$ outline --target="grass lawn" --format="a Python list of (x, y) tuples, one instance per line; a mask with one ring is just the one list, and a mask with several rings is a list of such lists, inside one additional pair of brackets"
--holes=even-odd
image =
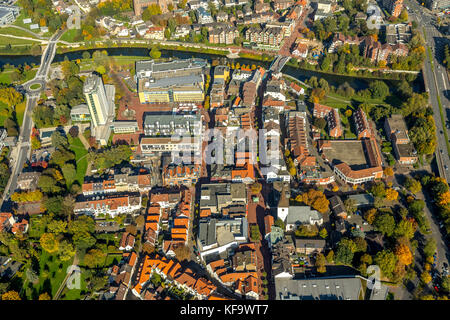
[(28, 299), (33, 299), (33, 291), (39, 295), (40, 293), (47, 292), (53, 297), (56, 293), (59, 287), (66, 276), (66, 272), (69, 265), (71, 265), (72, 261), (63, 262), (58, 259), (56, 255), (52, 255), (48, 253), (43, 249), (39, 261), (39, 281), (30, 288), (28, 282), (24, 283), (24, 288)]
[(12, 83), (11, 76), (12, 71), (5, 71), (0, 73), (0, 83), (9, 84), (11, 84)]
[(16, 45), (31, 45), (36, 43), (40, 43), (40, 41), (38, 40), (34, 41), (34, 40), (23, 39), (19, 39), (5, 36), (0, 35), (0, 45), (4, 45), (2, 46), (9, 44), (13, 46)]
[(122, 254), (121, 253), (119, 254), (108, 254), (105, 260), (105, 262), (104, 267), (108, 268), (113, 266), (114, 265), (119, 263), (122, 258)]
[[(18, 105), (15, 108), (18, 125), (21, 126), (23, 121), (25, 109), (26, 107), (26, 100)], [(9, 109), (7, 105), (2, 102), (0, 102), (0, 126), (3, 126), (5, 119), (9, 118)]]
[(4, 28), (0, 28), (0, 34), (11, 35), (22, 37), (27, 37), (37, 39), (39, 39), (31, 33), (28, 32), (18, 28), (12, 27), (6, 27)]
[(21, 125), (22, 126), (24, 115), (26, 107), (26, 101), (23, 101), (23, 102), (17, 105), (15, 109), (16, 113), (17, 122), (20, 128)]
[(83, 272), (81, 272), (80, 285), (80, 289), (71, 289), (67, 288), (67, 286), (64, 288), (62, 293), (60, 297), (60, 300), (80, 300), (81, 298), (81, 293), (87, 291), (86, 281), (85, 280), (85, 276)]
[(1, 102), (0, 103), (0, 126), (3, 126), (5, 119), (9, 118), (9, 110), (8, 106), (5, 103)]
[(35, 90), (41, 88), (41, 85), (38, 83), (36, 83), (32, 85), (31, 84), (30, 89)]
[(21, 12), (19, 16), (16, 19), (14, 23), (14, 25), (21, 27), (23, 27), (27, 29), (29, 29), (29, 26), (34, 23), (26, 24), (24, 24), (23, 21), (24, 19), (31, 18), (24, 13), (26, 12)]
[(74, 139), (70, 139), (70, 150), (71, 150), (76, 153), (75, 154), (76, 166), (77, 172), (75, 180), (79, 182), (80, 186), (83, 184), (85, 175), (86, 173), (88, 163), (87, 158), (88, 151), (87, 151), (79, 138), (78, 137)]
[[(106, 58), (106, 59), (113, 58), (118, 66), (125, 66), (130, 64), (134, 65), (136, 61), (140, 61), (142, 60), (142, 56), (111, 56)], [(82, 59), (79, 65), (80, 67), (80, 71), (84, 71), (95, 70), (99, 65), (94, 62), (92, 58), (88, 59)]]
[(65, 32), (60, 39), (61, 41), (72, 42), (70, 43), (75, 42), (74, 39), (78, 34), (79, 32), (79, 30), (75, 29), (70, 29)]
[[(13, 73), (14, 69), (9, 69), (2, 72), (0, 72), (0, 83), (8, 84), (8, 85), (12, 83), (11, 74)], [(34, 78), (38, 69), (31, 69), (33, 70), (26, 71), (24, 80), (19, 82), (19, 83), (23, 83), (28, 81)]]

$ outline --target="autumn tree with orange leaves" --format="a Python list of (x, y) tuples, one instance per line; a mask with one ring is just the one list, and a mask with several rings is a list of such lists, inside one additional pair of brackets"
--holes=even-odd
[(318, 190), (312, 189), (311, 189), (307, 192), (297, 196), (296, 199), (297, 202), (302, 202), (316, 210), (322, 213), (326, 213), (328, 211), (329, 205), (329, 200), (326, 199), (326, 197), (323, 192)]
[(398, 196), (398, 192), (395, 190), (391, 188), (387, 189), (386, 190), (386, 199), (390, 201), (392, 201), (397, 200)]
[(413, 260), (413, 257), (410, 249), (407, 245), (403, 244), (400, 244), (396, 246), (395, 253), (398, 258), (400, 262), (406, 266), (411, 264)]
[(373, 208), (368, 210), (367, 210), (364, 215), (364, 219), (370, 224), (374, 224), (373, 223), (377, 215), (377, 209)]
[(445, 206), (450, 203), (450, 191), (447, 191), (447, 192), (440, 194), (438, 198), (438, 204), (442, 206)]
[(20, 296), (19, 296), (18, 292), (14, 291), (8, 291), (1, 296), (1, 300), (21, 300)]
[(389, 177), (394, 175), (394, 172), (392, 168), (390, 167), (386, 167), (383, 172), (385, 176)]

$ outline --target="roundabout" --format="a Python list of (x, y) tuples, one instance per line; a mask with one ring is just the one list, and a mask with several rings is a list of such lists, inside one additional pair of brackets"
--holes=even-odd
[(42, 88), (42, 85), (39, 83), (35, 83), (33, 84), (29, 87), (31, 91), (32, 90), (38, 90)]
[(35, 79), (27, 83), (23, 86), (27, 93), (30, 94), (36, 94), (41, 92), (45, 87), (45, 80)]

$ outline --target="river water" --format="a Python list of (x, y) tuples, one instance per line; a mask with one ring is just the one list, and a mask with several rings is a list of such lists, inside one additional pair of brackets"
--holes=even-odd
[[(313, 76), (326, 79), (329, 84), (337, 87), (345, 82), (349, 83), (353, 88), (357, 90), (366, 88), (371, 79), (365, 79), (352, 76), (346, 76), (320, 73), (310, 70), (305, 70), (292, 67), (286, 65), (281, 72), (303, 81)], [(249, 65), (259, 65), (265, 68), (269, 68), (270, 62), (259, 61), (255, 60), (239, 58), (235, 59), (229, 59), (223, 56), (211, 54), (169, 50), (162, 49), (162, 58), (177, 58), (184, 59), (194, 57), (206, 59), (211, 62), (212, 60), (217, 59), (222, 63), (231, 62)], [(100, 50), (106, 50), (109, 56), (141, 56), (149, 59), (149, 49), (133, 47), (129, 48), (121, 47), (103, 49), (94, 49), (74, 51), (56, 55), (53, 62), (62, 62), (66, 57), (70, 60), (81, 59), (84, 51), (88, 51), (92, 55), (93, 52)], [(0, 67), (6, 64), (17, 66), (25, 64), (40, 64), (41, 56), (23, 55), (0, 55)], [(422, 91), (423, 87), (422, 75), (420, 74), (414, 82), (413, 85), (415, 91)], [(398, 80), (385, 80), (393, 84)]]

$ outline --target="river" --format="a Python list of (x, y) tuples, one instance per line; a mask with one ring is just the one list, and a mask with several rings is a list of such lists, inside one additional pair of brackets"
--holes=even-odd
[[(313, 76), (326, 79), (329, 84), (337, 87), (345, 82), (349, 83), (356, 90), (367, 88), (368, 83), (374, 80), (351, 76), (346, 76), (322, 73), (309, 70), (300, 69), (286, 65), (281, 72), (303, 81)], [(220, 55), (201, 53), (182, 51), (162, 49), (162, 58), (177, 58), (184, 59), (193, 57), (202, 58), (211, 61), (217, 58), (222, 63), (231, 62), (249, 65), (253, 64), (268, 68), (271, 63), (262, 61), (241, 58), (233, 59), (229, 59)], [(106, 50), (109, 56), (142, 56), (144, 59), (149, 57), (149, 49), (145, 48), (133, 47), (128, 48), (120, 47), (115, 47), (104, 49), (94, 49), (74, 51), (56, 55), (53, 62), (62, 62), (66, 57), (70, 60), (81, 59), (84, 51), (88, 51), (92, 55), (93, 52), (100, 50)], [(41, 56), (23, 55), (0, 55), (0, 67), (6, 64), (17, 66), (25, 64), (33, 64), (39, 65)], [(419, 92), (423, 90), (423, 82), (421, 73), (413, 83), (414, 90)], [(393, 85), (399, 80), (385, 80)]]

